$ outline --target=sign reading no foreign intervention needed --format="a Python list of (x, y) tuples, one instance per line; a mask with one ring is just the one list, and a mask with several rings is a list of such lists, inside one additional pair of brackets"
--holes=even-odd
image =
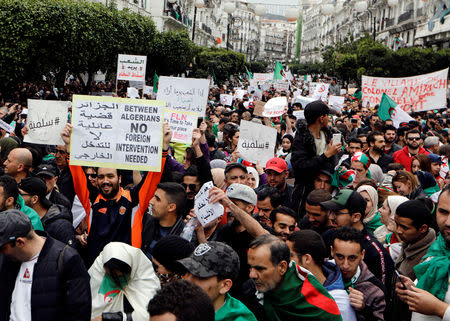
[(118, 54), (117, 75), (117, 80), (137, 81), (141, 82), (145, 81), (146, 66), (147, 56), (142, 56), (130, 55)]
[(141, 100), (106, 97), (73, 95), (73, 115), (72, 120), (73, 130), (71, 138), (71, 147), (70, 162), (74, 165), (102, 167), (159, 172), (161, 168), (164, 109), (164, 102), (152, 100)]

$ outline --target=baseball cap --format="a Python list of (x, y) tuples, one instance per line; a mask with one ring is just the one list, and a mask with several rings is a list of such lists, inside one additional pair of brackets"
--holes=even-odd
[(15, 209), (12, 209), (0, 212), (0, 247), (7, 243), (14, 241), (19, 237), (23, 237), (27, 235), (32, 229), (32, 225), (30, 220), (27, 215), (20, 211)]
[(257, 196), (254, 190), (250, 187), (249, 186), (237, 183), (233, 183), (228, 187), (226, 191), (226, 195), (231, 199), (236, 199), (244, 201), (250, 204), (252, 204), (256, 206), (257, 202)]
[(360, 213), (364, 215), (366, 207), (366, 202), (360, 194), (355, 191), (348, 189), (343, 189), (330, 200), (320, 203), (325, 208), (331, 210), (336, 211), (344, 209), (348, 209), (350, 213)]
[(427, 155), (430, 160), (431, 163), (436, 163), (443, 164), (442, 160), (440, 156), (432, 153)]
[(24, 179), (19, 183), (18, 187), (22, 190), (31, 195), (37, 195), (42, 205), (47, 208), (51, 206), (53, 204), (46, 198), (47, 188), (46, 184), (41, 178), (37, 177), (28, 177)]
[(235, 168), (239, 168), (241, 169), (246, 173), (247, 173), (247, 169), (246, 166), (241, 163), (230, 163), (226, 165), (224, 173), (226, 174), (231, 170)]
[(288, 170), (288, 167), (286, 162), (284, 159), (276, 157), (270, 159), (269, 160), (266, 165), (266, 170), (273, 170), (279, 173), (281, 173)]
[(197, 246), (192, 254), (187, 258), (182, 259), (177, 261), (180, 263), (193, 275), (200, 278), (207, 278), (217, 276), (224, 278), (228, 278), (235, 280), (239, 274), (240, 264), (239, 258), (236, 252), (231, 247), (226, 244), (221, 242), (209, 241), (210, 242), (203, 243)]
[(311, 124), (315, 122), (320, 116), (327, 115), (331, 112), (329, 108), (325, 103), (320, 100), (318, 100), (307, 104), (304, 111), (304, 115), (306, 120), (308, 124)]
[(61, 175), (59, 169), (55, 166), (51, 164), (42, 164), (38, 166), (35, 171), (34, 170), (35, 175), (39, 176), (43, 175), (44, 176), (48, 176), (53, 178), (53, 177)]

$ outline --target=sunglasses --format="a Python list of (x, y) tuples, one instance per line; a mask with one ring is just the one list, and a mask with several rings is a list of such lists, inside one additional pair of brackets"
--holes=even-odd
[(188, 190), (195, 191), (197, 187), (197, 185), (195, 184), (187, 184), (183, 183), (181, 184), (186, 191), (188, 187), (190, 189)]
[(413, 141), (418, 141), (422, 138), (418, 137), (410, 137), (412, 138), (408, 138), (408, 140)]
[(97, 178), (97, 174), (86, 174), (86, 176), (94, 179)]

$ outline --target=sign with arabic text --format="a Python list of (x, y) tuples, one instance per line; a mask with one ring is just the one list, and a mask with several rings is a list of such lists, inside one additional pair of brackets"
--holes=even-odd
[(68, 116), (68, 109), (71, 105), (71, 101), (62, 101), (44, 100), (28, 99), (28, 115), (27, 120), (28, 134), (24, 136), (24, 142), (49, 145), (65, 145), (60, 135), (67, 122)]
[(141, 82), (145, 81), (146, 65), (147, 57), (145, 56), (128, 55), (122, 54), (118, 54), (117, 75), (117, 80), (137, 81)]
[(238, 144), (238, 151), (241, 157), (245, 160), (255, 164), (259, 161), (262, 166), (264, 166), (270, 158), (274, 157), (274, 153), (277, 134), (277, 130), (274, 128), (248, 121), (241, 120), (240, 127), (240, 134)]
[(202, 226), (204, 226), (224, 214), (224, 207), (219, 203), (210, 204), (209, 199), (209, 194), (210, 190), (213, 186), (212, 180), (203, 185), (195, 197), (194, 204), (194, 211), (198, 219)]
[(73, 130), (71, 138), (71, 146), (70, 161), (71, 165), (75, 165), (101, 167), (158, 172), (161, 168), (164, 110), (164, 102), (152, 100), (142, 100), (95, 96), (73, 95), (72, 120)]
[(201, 117), (205, 116), (207, 102), (209, 90), (209, 79), (198, 79), (190, 78), (172, 77), (160, 76), (157, 95), (157, 100), (161, 100), (166, 102), (166, 107), (173, 110), (180, 111), (195, 112)]

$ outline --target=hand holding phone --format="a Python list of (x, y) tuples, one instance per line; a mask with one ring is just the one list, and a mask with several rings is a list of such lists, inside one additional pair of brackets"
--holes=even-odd
[(341, 136), (343, 136), (339, 133), (335, 134), (333, 134), (332, 139), (332, 144), (334, 145), (338, 145), (341, 141)]

